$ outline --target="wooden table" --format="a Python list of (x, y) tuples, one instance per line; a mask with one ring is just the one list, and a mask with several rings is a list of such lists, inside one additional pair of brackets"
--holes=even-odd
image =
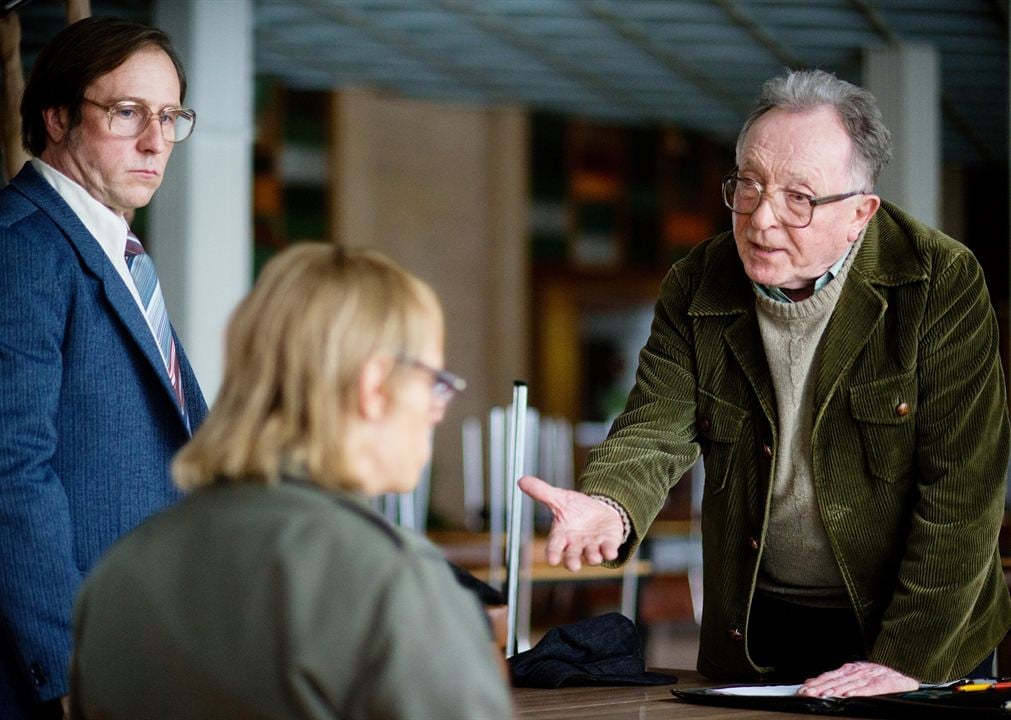
[[(429, 531), (426, 536), (440, 548), (448, 560), (468, 570), (476, 577), (487, 582), (503, 583), (505, 576), (504, 569), (489, 581), (489, 534), (464, 531)], [(533, 538), (531, 575), (534, 583), (547, 582), (575, 582), (597, 580), (622, 580), (626, 569), (586, 565), (576, 572), (571, 572), (561, 565), (551, 566), (545, 561), (547, 537), (537, 536)], [(637, 560), (636, 574), (641, 577), (649, 576), (652, 571), (652, 563), (647, 560)]]
[(673, 697), (669, 691), (674, 688), (712, 687), (719, 684), (705, 679), (695, 671), (671, 670), (678, 678), (677, 684), (656, 686), (595, 687), (548, 689), (516, 688), (512, 691), (516, 720), (639, 720), (733, 718), (739, 720), (755, 720), (798, 719), (796, 714), (689, 704)]

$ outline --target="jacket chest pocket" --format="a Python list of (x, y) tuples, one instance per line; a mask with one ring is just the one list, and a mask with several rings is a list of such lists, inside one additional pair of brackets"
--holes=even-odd
[(850, 405), (852, 415), (859, 427), (868, 469), (874, 477), (890, 483), (908, 475), (915, 463), (915, 418), (918, 399), (915, 371), (911, 371), (850, 388)]
[(748, 415), (748, 411), (721, 399), (704, 390), (700, 390), (698, 395), (696, 424), (697, 438), (703, 453), (705, 469), (705, 490), (711, 493), (719, 493), (725, 488), (734, 468), (735, 460), (741, 449), (741, 438), (744, 422)]

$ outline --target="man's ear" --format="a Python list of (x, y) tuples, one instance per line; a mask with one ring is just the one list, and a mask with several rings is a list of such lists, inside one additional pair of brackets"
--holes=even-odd
[(365, 420), (378, 420), (385, 414), (388, 402), (387, 386), (386, 381), (391, 370), (392, 360), (389, 356), (376, 354), (367, 360), (360, 371), (358, 381), (358, 413)]
[(47, 134), (51, 142), (55, 144), (61, 143), (69, 132), (69, 113), (66, 107), (56, 107), (52, 108), (47, 108), (42, 111)]
[(881, 201), (879, 196), (872, 194), (860, 196), (862, 199), (856, 209), (849, 229), (848, 240), (851, 244), (856, 241), (867, 224), (880, 206)]

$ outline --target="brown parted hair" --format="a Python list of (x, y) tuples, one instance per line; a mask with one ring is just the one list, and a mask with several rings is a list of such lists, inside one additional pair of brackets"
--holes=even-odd
[(96, 16), (83, 19), (60, 30), (43, 48), (36, 58), (25, 87), (20, 108), (22, 123), (22, 143), (26, 151), (35, 156), (41, 155), (48, 140), (42, 111), (51, 108), (67, 107), (69, 114), (69, 126), (71, 130), (81, 122), (81, 107), (86, 89), (98, 78), (116, 69), (135, 53), (146, 48), (159, 48), (168, 55), (176, 69), (180, 87), (180, 102), (185, 101), (186, 79), (182, 63), (167, 34), (158, 29), (119, 18)]
[[(177, 455), (172, 469), (176, 484), (186, 491), (215, 483), (274, 483), (290, 466), (304, 471), (314, 483), (328, 488), (359, 489), (347, 469), (347, 433), (358, 399), (358, 377), (366, 362), (379, 352), (417, 354), (442, 321), (441, 306), (430, 287), (376, 251), (346, 249), (328, 243), (301, 243), (284, 250), (266, 264), (255, 285), (230, 318), (226, 335), (225, 370), (222, 387), (209, 415), (188, 444)], [(390, 372), (391, 392), (395, 392), (396, 372)]]

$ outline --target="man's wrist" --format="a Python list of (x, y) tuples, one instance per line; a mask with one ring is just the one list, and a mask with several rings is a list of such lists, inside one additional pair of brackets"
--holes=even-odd
[(623, 544), (627, 541), (631, 531), (630, 519), (626, 510), (616, 501), (606, 496), (593, 494), (589, 497), (596, 499), (614, 510), (619, 517), (622, 527), (622, 536), (621, 543)]

